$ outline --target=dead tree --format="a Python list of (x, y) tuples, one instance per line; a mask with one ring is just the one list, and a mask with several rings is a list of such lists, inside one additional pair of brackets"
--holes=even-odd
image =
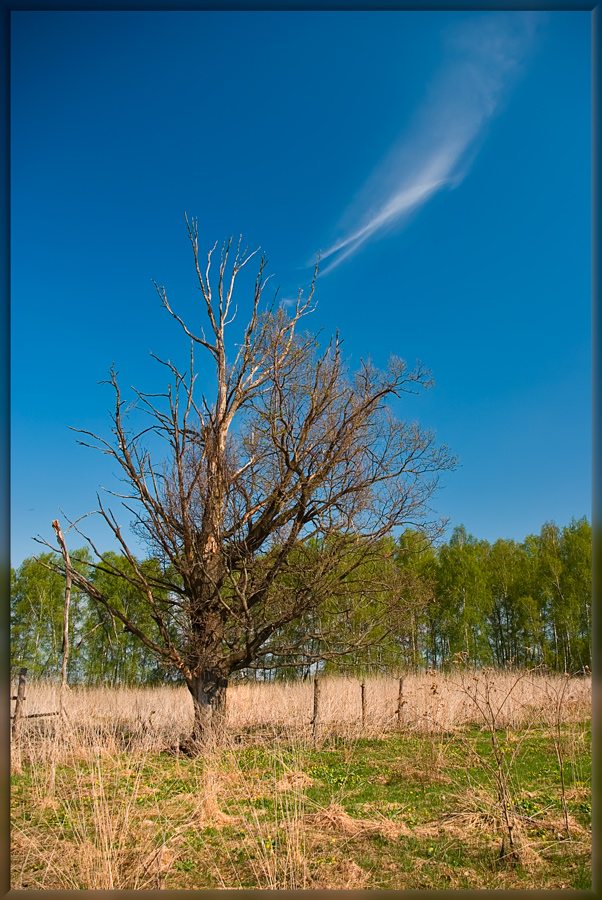
[[(194, 741), (200, 745), (218, 731), (225, 712), (226, 689), (231, 672), (303, 655), (303, 665), (349, 650), (329, 639), (333, 616), (319, 614), (326, 602), (343, 617), (381, 596), (383, 616), (387, 604), (404, 602), (391, 579), (383, 584), (382, 566), (374, 584), (353, 575), (382, 556), (383, 538), (399, 525), (424, 525), (439, 473), (455, 464), (446, 447), (437, 447), (432, 433), (395, 418), (386, 402), (431, 385), (431, 375), (420, 365), (410, 371), (404, 362), (393, 357), (385, 374), (364, 361), (354, 374), (347, 373), (338, 334), (321, 352), (313, 335), (299, 333), (301, 321), (312, 311), (317, 270), (307, 298), (300, 292), (293, 312), (263, 304), (265, 257), (261, 259), (248, 321), (240, 342), (227, 349), (226, 332), (235, 315), (232, 299), (236, 276), (254, 254), (233, 253), (229, 241), (222, 250), (216, 286), (210, 282), (213, 248), (203, 269), (199, 255), (197, 224), (187, 222), (197, 278), (208, 323), (207, 330), (192, 330), (172, 308), (163, 287), (156, 287), (166, 311), (178, 322), (190, 341), (189, 366), (185, 372), (167, 360), (170, 383), (164, 395), (134, 391), (138, 410), (150, 414), (150, 425), (139, 433), (129, 430), (130, 417), (113, 366), (108, 380), (115, 394), (110, 439), (80, 430), (80, 443), (100, 449), (120, 465), (128, 493), (118, 495), (151, 553), (164, 561), (163, 577), (145, 575), (112, 511), (98, 498), (100, 514), (119, 543), (128, 564), (127, 572), (106, 564), (94, 543), (78, 528), (99, 558), (98, 566), (135, 585), (147, 603), (154, 623), (153, 631), (131, 620), (64, 555), (64, 568), (76, 586), (96, 600), (162, 660), (182, 673), (194, 702)], [(212, 400), (195, 390), (195, 349), (212, 359), (217, 387)], [(302, 635), (297, 642), (279, 638), (290, 622), (310, 620), (312, 633)], [(147, 431), (164, 439), (166, 450), (156, 461), (143, 442)], [(373, 621), (355, 641), (356, 648), (368, 643), (376, 634)]]
[(54, 520), (52, 524), (65, 564), (64, 568), (65, 574), (65, 593), (63, 623), (62, 659), (61, 676), (61, 688), (60, 699), (61, 713), (64, 709), (65, 699), (65, 692), (67, 688), (67, 667), (69, 655), (69, 614), (70, 596), (72, 581), (72, 569), (69, 555), (61, 528), (58, 520)]

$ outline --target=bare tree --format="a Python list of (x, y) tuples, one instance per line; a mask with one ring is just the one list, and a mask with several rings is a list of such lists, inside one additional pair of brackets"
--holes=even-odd
[[(383, 554), (383, 538), (399, 525), (425, 525), (431, 496), (440, 472), (455, 465), (446, 447), (437, 447), (432, 433), (393, 417), (386, 400), (430, 386), (431, 375), (419, 365), (411, 372), (402, 360), (392, 359), (385, 374), (366, 362), (353, 374), (347, 373), (338, 334), (321, 352), (313, 335), (300, 332), (300, 322), (312, 311), (316, 272), (307, 299), (300, 290), (294, 310), (263, 304), (265, 257), (260, 261), (249, 320), (240, 343), (227, 356), (225, 331), (235, 316), (232, 298), (236, 276), (252, 256), (223, 245), (216, 286), (209, 282), (214, 247), (203, 270), (199, 256), (197, 223), (187, 221), (198, 281), (208, 319), (208, 329), (193, 333), (171, 307), (164, 288), (156, 286), (164, 306), (190, 339), (190, 367), (184, 372), (167, 360), (170, 382), (166, 394), (152, 395), (135, 390), (137, 408), (148, 412), (152, 424), (138, 435), (129, 430), (130, 417), (113, 366), (109, 377), (115, 396), (111, 440), (83, 431), (81, 443), (98, 448), (118, 462), (128, 487), (122, 503), (134, 518), (132, 528), (163, 563), (163, 577), (148, 577), (136, 559), (114, 514), (99, 500), (99, 510), (129, 562), (128, 570), (107, 569), (136, 585), (147, 602), (155, 627), (152, 633), (127, 617), (64, 553), (64, 571), (151, 650), (182, 673), (190, 690), (195, 712), (193, 742), (199, 746), (220, 730), (229, 676), (235, 671), (303, 657), (305, 663), (342, 652), (339, 626), (337, 641), (330, 639), (334, 608), (343, 616), (368, 603), (373, 620), (355, 640), (356, 647), (369, 642), (375, 631), (374, 609), (404, 601), (392, 567), (371, 565)], [(216, 375), (216, 393), (212, 402), (195, 392), (195, 349), (211, 356)], [(167, 451), (156, 462), (142, 441), (149, 431), (165, 440)], [(289, 622), (305, 621), (314, 632), (291, 642)], [(98, 566), (108, 568), (91, 539), (84, 535), (99, 558)]]

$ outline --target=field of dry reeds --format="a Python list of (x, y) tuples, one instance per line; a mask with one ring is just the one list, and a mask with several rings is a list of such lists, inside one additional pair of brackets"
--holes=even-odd
[(589, 883), (590, 823), (590, 729), (591, 679), (529, 672), (472, 672), (466, 669), (449, 676), (432, 672), (404, 677), (401, 698), (398, 678), (370, 678), (327, 678), (320, 681), (318, 729), (313, 721), (315, 688), (312, 682), (236, 683), (228, 691), (227, 732), (223, 745), (194, 760), (178, 750), (192, 726), (192, 704), (186, 688), (72, 687), (63, 698), (64, 715), (44, 715), (61, 709), (60, 686), (33, 682), (27, 685), (24, 713), (11, 749), (12, 813), (12, 885), (13, 889), (276, 888), (440, 887), (517, 888), (587, 887)]

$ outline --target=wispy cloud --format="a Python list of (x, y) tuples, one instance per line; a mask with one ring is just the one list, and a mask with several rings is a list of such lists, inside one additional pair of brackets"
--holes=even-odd
[(321, 269), (322, 276), (353, 254), (370, 238), (379, 236), (417, 210), (440, 190), (457, 187), (465, 177), (482, 141), (487, 123), (501, 109), (531, 47), (537, 30), (546, 14), (527, 12), (481, 12), (447, 34), (446, 56), (411, 127), (380, 165), (346, 213), (340, 227), (341, 237), (319, 254), (322, 260), (330, 259), (330, 263)]

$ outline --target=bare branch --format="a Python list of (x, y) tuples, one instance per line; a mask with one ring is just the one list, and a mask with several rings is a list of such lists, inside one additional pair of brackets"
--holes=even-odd
[[(104, 596), (76, 563), (62, 565), (80, 588), (101, 603), (151, 650), (183, 673), (195, 702), (195, 733), (207, 727), (206, 710), (223, 692), (230, 673), (249, 666), (285, 666), (341, 657), (384, 637), (391, 611), (406, 601), (386, 544), (395, 528), (416, 522), (428, 527), (429, 503), (440, 473), (453, 467), (455, 461), (446, 447), (436, 447), (434, 435), (416, 424), (396, 420), (387, 404), (429, 387), (433, 377), (419, 362), (413, 370), (396, 357), (382, 374), (368, 360), (351, 376), (347, 371), (338, 334), (320, 351), (317, 336), (300, 333), (301, 321), (313, 311), (318, 265), (306, 296), (300, 289), (293, 312), (264, 302), (266, 257), (261, 256), (244, 334), (228, 362), (225, 330), (238, 313), (234, 298), (238, 272), (256, 255), (226, 241), (222, 246), (217, 277), (211, 266), (216, 245), (209, 251), (204, 272), (199, 258), (198, 223), (185, 217), (197, 279), (212, 334), (193, 333), (168, 302), (165, 289), (154, 284), (165, 310), (179, 323), (190, 342), (190, 371), (182, 372), (174, 362), (153, 355), (170, 379), (165, 391), (154, 395), (133, 389), (137, 407), (126, 406), (112, 365), (109, 380), (115, 395), (110, 439), (80, 430), (92, 445), (117, 461), (127, 488), (119, 494), (133, 529), (170, 568), (170, 577), (150, 577), (133, 552), (115, 515), (98, 498), (99, 514), (120, 546), (122, 562), (107, 562), (89, 538), (85, 538), (99, 560), (98, 569), (128, 582), (141, 593), (154, 625), (149, 633)], [(212, 401), (197, 390), (194, 351), (201, 346), (212, 363), (217, 388)], [(351, 620), (368, 617), (360, 634), (350, 631), (344, 642), (334, 609)], [(158, 460), (142, 443), (152, 433), (162, 438), (167, 454)], [(141, 412), (152, 420), (144, 428), (136, 421)]]

